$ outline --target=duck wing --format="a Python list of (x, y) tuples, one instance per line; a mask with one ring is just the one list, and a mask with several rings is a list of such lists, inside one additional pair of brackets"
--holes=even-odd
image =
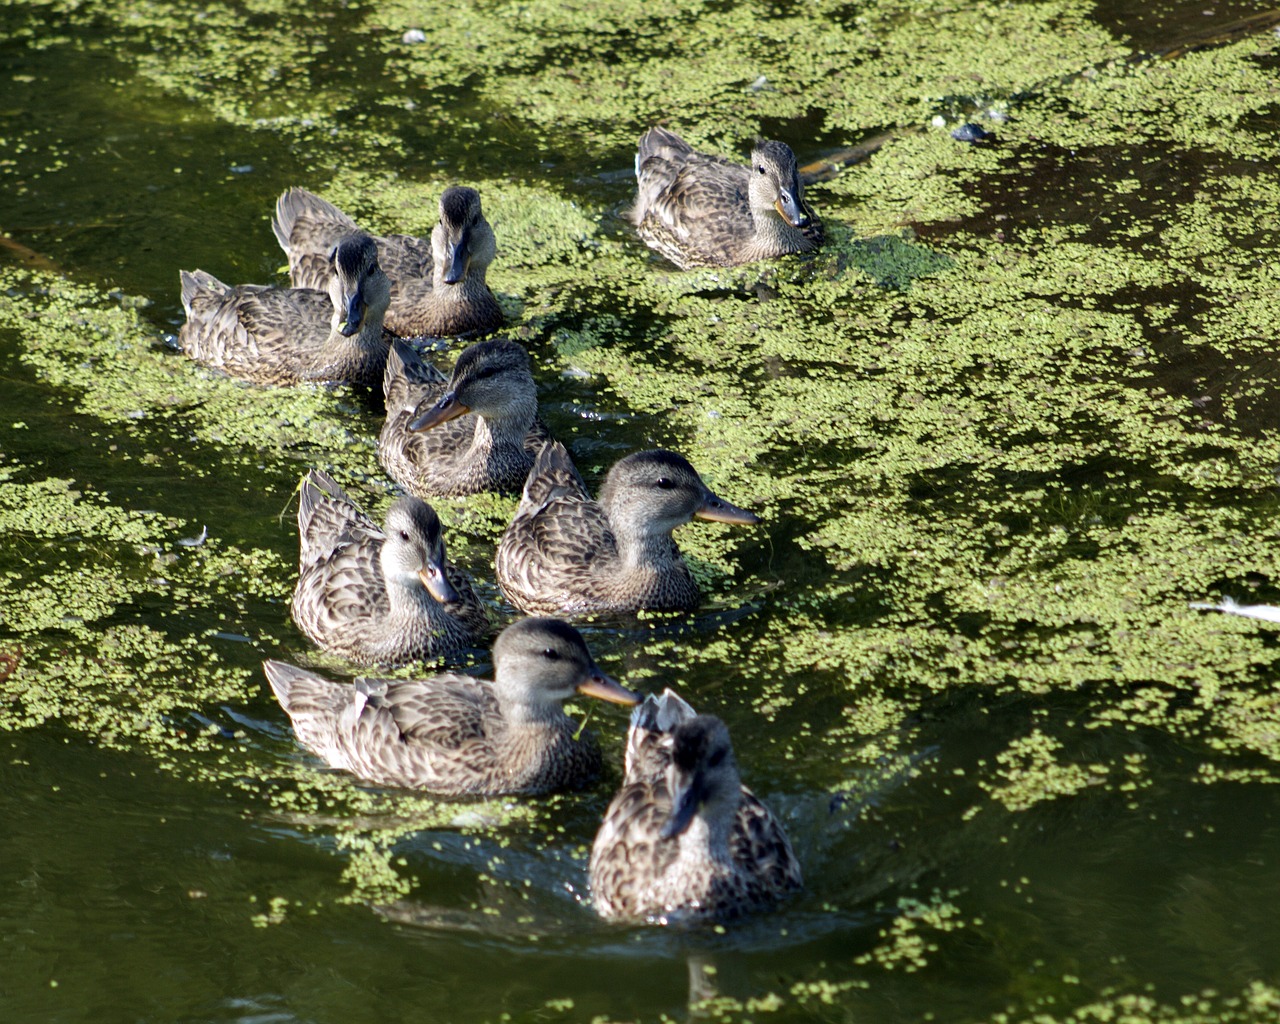
[(444, 394), (448, 378), (420, 356), (412, 346), (397, 340), (393, 345), (384, 376), (386, 417), (378, 442), (379, 460), (390, 476), (411, 492), (423, 496), (447, 492), (445, 484), (458, 474), (458, 461), (466, 458), (476, 430), (475, 415), (467, 414), (423, 431), (411, 431), (408, 426), (421, 409), (429, 407)]
[(300, 545), (298, 580), (293, 601), (294, 618), (314, 635), (331, 635), (333, 630), (353, 620), (367, 620), (374, 609), (387, 609), (388, 601), (380, 561), (381, 545), (385, 535), (351, 500), (334, 480), (318, 470), (312, 470), (302, 483), (298, 518)]
[(497, 702), (489, 685), (473, 677), (458, 673), (448, 673), (425, 680), (396, 680), (387, 685), (381, 700), (393, 717), (404, 742), (449, 750), (459, 750), (478, 740), (485, 740), (495, 723), (502, 722)]
[(674, 866), (680, 844), (661, 840), (661, 832), (672, 810), (671, 797), (663, 777), (656, 780), (625, 783), (611, 801), (594, 841), (589, 866), (589, 883), (598, 912), (605, 916), (640, 917), (650, 901), (648, 891)]
[(396, 298), (397, 283), (408, 283), (417, 288), (419, 282), (426, 282), (425, 291), (429, 292), (432, 279), (434, 260), (430, 240), (403, 234), (376, 237), (379, 263), (392, 282), (393, 304)]
[(741, 799), (730, 838), (730, 848), (733, 858), (760, 888), (766, 899), (802, 886), (801, 868), (787, 836), (776, 816), (743, 785)]
[(700, 153), (692, 153), (675, 172), (668, 186), (651, 200), (638, 227), (656, 236), (664, 237), (684, 248), (696, 250), (707, 260), (713, 260), (723, 251), (726, 255), (735, 246), (753, 237), (754, 224), (750, 209), (748, 186), (749, 168)]
[(543, 447), (526, 482), (520, 506), (500, 542), (495, 563), (497, 580), (505, 595), (518, 607), (529, 612), (564, 612), (591, 611), (596, 607), (584, 582), (598, 572), (597, 561), (616, 555), (616, 543), (602, 508), (592, 500), (562, 444), (554, 442)]
[(206, 272), (181, 272), (182, 300), (188, 317), (178, 334), (180, 346), (192, 358), (244, 378), (264, 383), (289, 383), (297, 380), (310, 357), (322, 347), (331, 332), (332, 303), (326, 293), (305, 289), (286, 289), (254, 285), (227, 286)]

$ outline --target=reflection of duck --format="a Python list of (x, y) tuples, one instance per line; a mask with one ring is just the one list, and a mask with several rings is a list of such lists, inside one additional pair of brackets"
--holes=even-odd
[(535, 794), (580, 786), (593, 778), (600, 768), (601, 754), (590, 732), (577, 739), (577, 725), (563, 711), (562, 704), (576, 692), (619, 703), (635, 704), (640, 698), (604, 675), (597, 667), (578, 632), (567, 624), (555, 619), (524, 619), (508, 627), (497, 639), (493, 652), (495, 679), (490, 682), (459, 673), (448, 673), (421, 680), (357, 680), (354, 685), (337, 684), (283, 662), (265, 661), (264, 669), (280, 704), (289, 715), (299, 741), (332, 767), (345, 769), (372, 783), (417, 788), (445, 795)]
[(547, 429), (537, 418), (537, 394), (525, 348), (508, 340), (493, 340), (474, 343), (461, 353), (448, 380), (402, 341), (393, 342), (384, 380), (387, 416), (378, 444), (379, 459), (390, 476), (416, 495), (466, 495), (488, 490), (518, 492), (533, 464), (536, 453), (548, 439)]
[(595, 612), (630, 612), (638, 610), (686, 610), (696, 607), (700, 598), (696, 584), (672, 536), (673, 530), (695, 518), (738, 524), (758, 524), (757, 516), (715, 496), (684, 457), (662, 449), (635, 453), (620, 460), (609, 470), (597, 501), (592, 501), (562, 444), (554, 442), (542, 448), (526, 482), (520, 506), (498, 545), (495, 575), (505, 595), (517, 608), (532, 613), (589, 614)]
[(383, 320), (389, 299), (389, 282), (379, 266), (376, 246), (371, 236), (357, 234), (344, 237), (325, 260), (316, 284), (319, 290), (251, 285), (228, 286), (203, 271), (181, 272), (182, 302), (188, 316), (177, 337), (187, 356), (240, 378), (265, 384), (292, 384), (307, 380), (336, 380), (375, 386), (382, 379), (388, 348), (383, 332)]
[[(482, 213), (479, 193), (471, 188), (454, 186), (446, 189), (439, 200), (439, 221), (433, 230), (429, 245), (424, 239), (398, 234), (375, 238), (379, 258), (391, 282), (391, 298), (385, 324), (392, 333), (403, 336), (450, 336), (491, 331), (503, 324), (503, 313), (485, 281), (487, 269), (496, 254), (495, 234)], [(359, 229), (351, 218), (330, 203), (299, 187), (285, 191), (277, 202), (273, 229), (289, 260), (291, 281), (295, 287), (322, 287), (327, 255), (342, 237)]]
[(379, 529), (328, 475), (312, 469), (301, 485), (298, 518), (300, 548), (299, 577), (293, 597), (292, 614), (299, 628), (319, 646), (362, 664), (395, 664), (436, 656), (480, 641), (489, 630), (488, 617), (466, 574), (447, 562), (440, 521), (432, 508), (418, 498), (400, 497), (387, 512), (385, 530)]
[(824, 238), (821, 224), (803, 199), (795, 155), (784, 142), (760, 140), (754, 146), (749, 167), (696, 151), (675, 133), (656, 126), (641, 138), (636, 158), (637, 200), (631, 215), (640, 237), (651, 247), (683, 269), (707, 266), (734, 266), (779, 255), (816, 249)]
[(649, 696), (633, 713), (628, 737), (624, 783), (609, 806), (594, 842), (590, 863), (590, 881), (595, 907), (602, 916), (662, 920), (731, 918), (766, 906), (802, 885), (800, 866), (778, 819), (741, 783), (726, 726), (717, 717), (697, 715), (686, 702), (668, 689), (659, 697)]

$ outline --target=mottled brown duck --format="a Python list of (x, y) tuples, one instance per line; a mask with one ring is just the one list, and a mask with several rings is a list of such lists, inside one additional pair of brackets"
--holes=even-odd
[(381, 530), (328, 475), (312, 469), (301, 484), (298, 523), (300, 547), (299, 577), (292, 600), (292, 613), (297, 626), (320, 647), (365, 665), (393, 665), (430, 658), (481, 642), (489, 631), (489, 619), (466, 574), (447, 562), (440, 519), (429, 505), (415, 497), (402, 497), (391, 505)]
[(495, 574), (505, 596), (518, 608), (529, 613), (579, 615), (634, 612), (640, 610), (687, 610), (697, 607), (700, 593), (671, 533), (694, 518), (744, 525), (758, 524), (759, 517), (716, 496), (683, 457), (663, 449), (635, 453), (618, 461), (608, 472), (598, 500), (593, 502), (562, 444), (553, 441), (542, 449), (527, 479), (520, 504), (498, 547)]
[(674, 132), (655, 126), (641, 138), (636, 158), (637, 198), (631, 214), (641, 240), (682, 269), (734, 266), (791, 253), (815, 250), (823, 241), (823, 227), (804, 200), (795, 157), (785, 142), (759, 140), (753, 148), (750, 167), (696, 151)]
[(594, 842), (589, 866), (592, 897), (597, 911), (604, 917), (666, 923), (728, 920), (769, 906), (802, 886), (801, 868), (779, 820), (741, 782), (727, 728), (719, 718), (699, 714), (669, 689), (659, 697), (649, 696), (632, 714), (623, 784), (608, 808)]
[[(443, 337), (482, 333), (497, 329), (503, 322), (502, 311), (486, 283), (487, 268), (496, 255), (496, 238), (482, 211), (479, 193), (471, 188), (454, 186), (445, 190), (439, 200), (439, 220), (429, 240), (401, 234), (375, 237), (379, 258), (391, 282), (390, 306), (386, 316), (387, 329), (397, 335)], [(323, 278), (326, 256), (341, 237), (360, 228), (340, 209), (303, 188), (291, 188), (277, 200), (273, 231), (288, 257), (291, 281), (295, 287), (316, 287)]]
[(533, 617), (512, 624), (498, 637), (493, 650), (494, 678), (492, 682), (453, 672), (417, 680), (357, 680), (353, 685), (339, 684), (283, 662), (266, 661), (263, 667), (278, 700), (291, 719), (298, 741), (330, 765), (380, 785), (408, 787), (451, 796), (531, 795), (583, 786), (599, 773), (600, 751), (590, 731), (577, 735), (577, 726), (563, 711), (563, 702), (578, 693), (617, 703), (636, 704), (640, 697), (601, 673), (576, 629), (559, 620)]
[(500, 339), (473, 343), (459, 357), (449, 378), (424, 361), (409, 344), (394, 342), (384, 377), (387, 416), (378, 442), (378, 457), (390, 476), (412, 493), (422, 497), (437, 495), (467, 495), (484, 491), (519, 492), (539, 451), (550, 435), (537, 416), (537, 395), (526, 350), (518, 344)]
[(380, 267), (373, 238), (359, 233), (340, 239), (323, 262), (323, 273), (317, 275), (317, 287), (282, 288), (253, 285), (228, 286), (203, 271), (181, 272), (182, 300), (187, 319), (177, 335), (180, 346), (189, 357), (233, 376), (262, 384), (287, 385), (307, 381), (341, 381), (376, 387), (383, 376), (388, 350), (383, 324), (391, 287)]

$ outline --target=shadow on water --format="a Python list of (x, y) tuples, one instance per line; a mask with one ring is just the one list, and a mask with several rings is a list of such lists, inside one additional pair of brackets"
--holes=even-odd
[[(966, 147), (915, 122), (965, 112), (1004, 69), (975, 70), (1000, 39), (938, 76), (928, 60), (877, 79), (870, 49), (852, 58), (816, 23), (801, 66), (744, 43), (730, 85), (708, 90), (709, 133), (730, 149), (756, 131), (790, 140), (805, 159), (864, 138), (866, 189), (824, 182), (830, 244), (815, 256), (729, 272), (679, 273), (647, 253), (626, 225), (631, 153), (580, 122), (552, 132), (534, 114), (575, 94), (574, 62), (682, 52), (668, 33), (731, 18), (759, 28), (755, 6), (718, 3), (600, 31), (566, 7), (524, 6), (495, 72), (481, 48), (456, 84), (418, 86), (399, 24), (426, 9), (205, 4), (199, 12), (9, 5), (1, 15), (7, 151), (0, 165), (0, 264), (11, 321), (0, 334), (6, 413), (0, 427), (0, 923), (4, 1010), (19, 1020), (362, 1020), (741, 1019), (993, 1020), (1115, 1015), (1130, 996), (1171, 1020), (1200, 996), (1229, 1020), (1241, 992), (1273, 1007), (1278, 953), (1276, 633), (1254, 623), (1190, 615), (1186, 601), (1214, 588), (1274, 596), (1275, 422), (1280, 400), (1269, 305), (1278, 234), (1262, 209), (1274, 190), (1274, 161), (1230, 151), (1243, 138), (1264, 152), (1277, 126), (1266, 98), (1176, 141), (1142, 119), (1147, 136), (1089, 145), (1055, 141), (1055, 118), (1085, 122), (1145, 85), (1142, 61), (1042, 69), (1011, 87), (1011, 118), (988, 147)], [(373, 460), (377, 415), (347, 392), (249, 390), (188, 366), (162, 342), (180, 320), (177, 268), (200, 266), (227, 280), (281, 280), (269, 212), (284, 186), (344, 189), (390, 229), (399, 203), (429, 226), (434, 193), (449, 179), (484, 181), (519, 259), (494, 265), (514, 332), (535, 353), (543, 412), (594, 483), (627, 450), (665, 444), (703, 460), (768, 521), (757, 533), (694, 526), (678, 535), (715, 594), (696, 615), (584, 625), (604, 668), (645, 690), (673, 685), (730, 726), (745, 780), (782, 816), (806, 870), (806, 890), (777, 909), (717, 932), (607, 925), (593, 914), (586, 885), (590, 840), (617, 784), (626, 715), (594, 712), (608, 768), (591, 789), (549, 800), (451, 804), (359, 784), (300, 750), (261, 677), (263, 656), (318, 660), (287, 618), (297, 548), (289, 496), (309, 464), (334, 468), (377, 511), (392, 493)], [(1238, 3), (1068, 6), (1026, 44), (1030, 56), (1069, 33), (1111, 54), (1098, 23), (1144, 52), (1256, 11)], [(514, 499), (440, 504), (465, 565), (483, 574)], [(911, 11), (848, 7), (842, 47), (924, 23)], [(806, 112), (793, 117), (786, 83), (815, 59), (858, 77), (816, 76)], [(902, 231), (901, 198), (929, 186), (956, 202), (918, 203), (919, 221)], [(537, 17), (565, 17), (573, 44), (548, 52)], [(492, 83), (506, 73), (543, 91), (504, 106)], [(1185, 98), (1137, 94), (1163, 117), (1195, 120)], [(1019, 6), (944, 15), (978, 33)], [(1231, 74), (1276, 65), (1262, 37)], [(663, 103), (647, 94), (623, 115), (628, 133)], [(786, 2), (767, 17), (807, 18), (809, 6)], [(927, 51), (936, 31), (893, 44)], [(457, 659), (482, 673), (485, 650)], [(865, 108), (837, 92), (868, 89)]]

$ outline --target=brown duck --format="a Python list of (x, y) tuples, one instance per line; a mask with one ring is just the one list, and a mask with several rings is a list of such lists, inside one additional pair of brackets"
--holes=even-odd
[(237, 377), (262, 384), (285, 385), (308, 381), (342, 381), (376, 387), (383, 375), (389, 345), (382, 328), (391, 287), (379, 264), (376, 245), (370, 235), (356, 234), (343, 237), (330, 251), (317, 275), (317, 291), (309, 287), (286, 288), (252, 285), (228, 286), (204, 271), (180, 272), (182, 301), (187, 318), (178, 335), (179, 345), (189, 357)]
[(823, 241), (822, 225), (804, 200), (795, 157), (785, 142), (759, 140), (753, 149), (749, 167), (696, 151), (674, 132), (655, 126), (641, 138), (635, 164), (638, 196), (631, 215), (641, 240), (681, 268), (736, 266), (789, 253), (811, 251)]
[[(485, 280), (488, 267), (497, 253), (494, 233), (482, 213), (479, 193), (472, 188), (455, 186), (445, 190), (439, 201), (439, 219), (429, 241), (402, 234), (375, 237), (379, 258), (391, 282), (391, 296), (385, 324), (392, 333), (402, 336), (453, 336), (487, 332), (502, 326), (503, 314)], [(334, 205), (301, 188), (291, 188), (278, 199), (272, 227), (289, 260), (291, 281), (295, 287), (319, 287), (328, 253), (341, 237), (358, 229), (353, 220)]]
[(378, 443), (379, 460), (392, 478), (417, 496), (473, 494), (484, 491), (516, 492), (521, 488), (540, 448), (550, 438), (546, 428), (537, 417), (537, 394), (525, 348), (507, 340), (490, 340), (471, 344), (459, 357), (448, 379), (421, 358), (413, 348), (400, 340), (393, 344), (384, 379), (387, 415)]
[(299, 577), (291, 603), (295, 624), (319, 646), (361, 664), (399, 664), (433, 657), (480, 642), (489, 631), (489, 619), (466, 574), (450, 564), (446, 558), (441, 524), (434, 510), (418, 498), (402, 497), (391, 505), (382, 530), (362, 512), (334, 480), (318, 470), (311, 470), (301, 485), (298, 518), (300, 548)]
[(696, 714), (686, 702), (668, 689), (661, 697), (650, 696), (631, 714), (624, 782), (608, 808), (593, 845), (589, 870), (594, 905), (601, 916), (663, 923), (730, 919), (768, 906), (802, 886), (801, 868), (779, 820), (741, 783), (727, 728), (719, 718)]
[(583, 786), (600, 771), (600, 751), (590, 732), (577, 736), (577, 725), (563, 712), (563, 702), (578, 693), (622, 704), (636, 704), (640, 698), (600, 672), (578, 632), (560, 620), (531, 617), (512, 624), (498, 637), (493, 650), (494, 682), (452, 672), (421, 680), (360, 680), (345, 686), (280, 661), (264, 662), (265, 673), (300, 742), (332, 767), (344, 769), (375, 784), (415, 788), (450, 796), (485, 796), (540, 793)]
[(744, 525), (758, 524), (759, 517), (714, 495), (684, 457), (660, 449), (625, 456), (608, 471), (598, 502), (591, 499), (563, 445), (555, 441), (542, 449), (529, 475), (516, 514), (501, 539), (496, 556), (496, 577), (503, 592), (515, 607), (530, 613), (580, 615), (605, 612), (623, 613), (641, 610), (690, 610), (699, 603), (699, 591), (671, 533), (694, 518)]

